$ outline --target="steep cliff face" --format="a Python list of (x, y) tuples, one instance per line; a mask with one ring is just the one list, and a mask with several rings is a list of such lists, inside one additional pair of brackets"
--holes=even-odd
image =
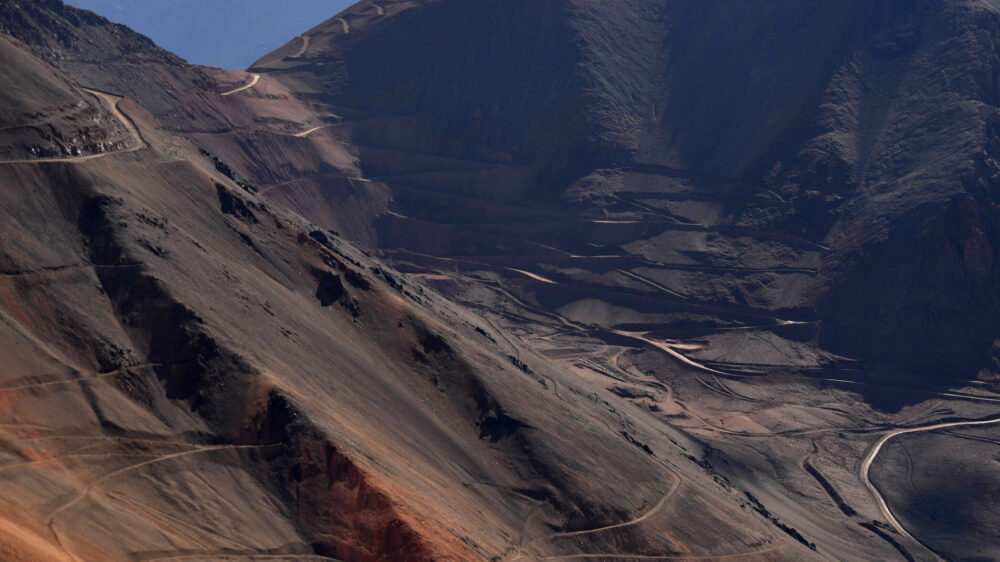
[[(968, 377), (981, 368), (993, 368), (988, 357), (998, 330), (995, 320), (997, 271), (994, 265), (998, 249), (996, 203), (998, 195), (995, 130), (998, 116), (997, 73), (1000, 68), (996, 45), (1000, 22), (994, 9), (983, 2), (918, 5), (916, 22), (898, 24), (874, 38), (874, 44), (857, 60), (844, 84), (879, 85), (895, 95), (878, 99), (877, 91), (863, 94), (850, 107), (856, 108), (858, 125), (836, 127), (831, 137), (848, 139), (855, 149), (841, 148), (825, 159), (850, 172), (848, 190), (826, 215), (836, 217), (823, 242), (832, 248), (825, 268), (832, 280), (827, 295), (820, 300), (820, 313), (829, 325), (829, 342), (834, 348), (900, 363), (921, 371)], [(853, 133), (845, 137), (838, 129)], [(795, 186), (802, 192), (808, 184)]]

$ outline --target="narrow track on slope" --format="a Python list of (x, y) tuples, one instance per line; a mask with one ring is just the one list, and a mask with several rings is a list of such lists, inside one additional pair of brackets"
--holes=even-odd
[(996, 424), (1000, 422), (1000, 418), (986, 420), (942, 423), (922, 427), (892, 430), (879, 439), (863, 459), (860, 471), (860, 477), (875, 499), (883, 515), (898, 533), (919, 545), (938, 560), (941, 558), (932, 550), (905, 529), (892, 512), (884, 498), (870, 479), (870, 469), (877, 455), (888, 441), (897, 436), (905, 434), (932, 431), (955, 427), (963, 427)]
[(123, 98), (104, 92), (82, 87), (81, 89), (98, 98), (106, 107), (125, 127), (133, 139), (133, 147), (122, 150), (110, 151), (84, 155), (47, 158), (17, 159), (0, 161), (0, 164), (17, 163), (73, 162), (81, 162), (105, 157), (114, 154), (121, 154), (133, 152), (147, 148), (148, 146), (132, 119), (126, 115), (119, 109), (118, 104)]
[(657, 349), (666, 353), (672, 357), (687, 365), (702, 371), (725, 376), (734, 377), (741, 377), (741, 375), (736, 375), (715, 369), (693, 360), (684, 355), (673, 348), (669, 344), (653, 340), (646, 338), (647, 334), (634, 332), (628, 332), (617, 330), (610, 330), (611, 333), (641, 341)]
[(311, 40), (311, 36), (307, 35), (300, 36), (303, 42), (298, 51), (293, 55), (289, 58), (298, 58), (302, 56), (307, 50)]
[(0, 387), (0, 394), (19, 391), (63, 385), (96, 380), (101, 378), (114, 376), (134, 370), (145, 370), (164, 366), (164, 364), (142, 364), (117, 369), (109, 371), (98, 372), (91, 375), (74, 378), (40, 382)]
[(718, 555), (652, 555), (607, 553), (603, 554), (581, 554), (559, 555), (542, 557), (537, 560), (546, 560), (569, 559), (579, 558), (584, 559), (600, 559), (609, 560), (618, 559), (641, 560), (724, 560), (741, 558), (765, 554), (775, 551), (783, 547), (785, 543), (779, 542), (778, 543), (760, 550), (737, 553)]
[(671, 290), (649, 279), (622, 269), (617, 269), (616, 271), (622, 274), (639, 281), (658, 290), (675, 297), (685, 300), (687, 300), (687, 297), (681, 294)]
[[(536, 538), (529, 541), (519, 548), (518, 556), (511, 561), (513, 562), (525, 557), (523, 550), (538, 542), (557, 538), (582, 536), (622, 528), (634, 526), (639, 524), (653, 516), (663, 508), (675, 494), (682, 482), (681, 476), (664, 465), (660, 465), (669, 472), (673, 480), (670, 488), (656, 504), (642, 514), (630, 520), (623, 522), (591, 529), (577, 531), (557, 533)], [(556, 558), (590, 557), (590, 555), (561, 555), (547, 558), (538, 558), (542, 560)], [(599, 557), (604, 555), (593, 555)]]
[(225, 96), (229, 96), (242, 91), (246, 90), (255, 86), (259, 81), (262, 75), (254, 73), (253, 72), (251, 81), (249, 83), (229, 91), (225, 92), (220, 95)]
[(132, 119), (121, 111), (117, 104), (124, 98), (109, 93), (87, 88), (81, 88), (100, 99), (106, 104), (108, 108), (125, 126), (129, 132), (138, 142), (138, 146), (122, 152), (132, 152), (144, 148), (148, 146), (137, 126)]
[(512, 268), (505, 268), (505, 269), (518, 273), (535, 280), (547, 284), (556, 285), (560, 284), (556, 282), (541, 276), (524, 270)]
[(145, 558), (139, 559), (145, 562), (166, 562), (169, 560), (244, 560), (248, 559), (253, 560), (326, 560), (334, 562), (344, 562), (338, 558), (332, 558), (318, 554), (257, 554), (252, 552), (248, 552), (244, 554), (239, 554), (211, 552), (207, 552), (204, 554), (182, 554), (178, 556), (169, 556), (165, 558)]
[(293, 136), (301, 138), (307, 136), (316, 131), (334, 126), (336, 124), (326, 124), (311, 128), (305, 131), (299, 133), (295, 133)]
[(56, 517), (89, 496), (96, 487), (109, 479), (140, 468), (186, 456), (201, 454), (218, 451), (232, 451), (258, 449), (279, 445), (229, 445), (207, 446), (156, 457), (150, 460), (130, 465), (108, 473), (94, 480), (79, 494), (71, 500), (58, 507), (48, 517), (50, 526), (52, 525)]
[(106, 265), (87, 263), (78, 263), (58, 266), (44, 267), (38, 269), (22, 271), (8, 272), (0, 272), (0, 278), (11, 277), (24, 277), (28, 276), (41, 275), (94, 268), (95, 269), (123, 269), (141, 267), (145, 265), (141, 263), (121, 264), (110, 264)]
[(157, 456), (149, 460), (130, 465), (110, 472), (92, 481), (78, 494), (74, 498), (55, 509), (48, 517), (47, 525), (60, 549), (73, 559), (80, 560), (77, 556), (68, 550), (63, 543), (56, 527), (56, 518), (60, 515), (88, 497), (99, 485), (119, 475), (144, 467), (191, 455), (207, 453), (218, 451), (233, 451), (257, 449), (282, 445), (278, 444), (267, 444), (265, 445), (223, 445), (198, 447), (194, 449), (170, 454)]

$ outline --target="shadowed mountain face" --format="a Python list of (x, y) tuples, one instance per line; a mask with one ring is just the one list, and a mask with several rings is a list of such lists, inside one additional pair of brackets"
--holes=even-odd
[[(1000, 555), (991, 543), (996, 515), (975, 491), (949, 483), (943, 496), (924, 460), (986, 480), (993, 472), (969, 464), (990, 453), (998, 380), (991, 353), (997, 336), (997, 146), (998, 7), (986, 1), (814, 2), (384, 0), (357, 4), (240, 72), (192, 66), (124, 27), (55, 1), (0, 0), (0, 140), (0, 558), (16, 560), (496, 560), (722, 558), (754, 560), (901, 559)], [(932, 445), (941, 441), (961, 453), (940, 458)]]
[[(308, 46), (298, 39), (255, 65), (328, 115), (331, 133), (355, 146), (363, 175), (391, 188), (395, 215), (378, 221), (380, 247), (445, 256), (475, 255), (480, 262), (548, 272), (570, 288), (593, 283), (593, 274), (623, 269), (685, 296), (685, 306), (728, 307), (766, 316), (820, 323), (819, 342), (824, 349), (869, 363), (965, 378), (992, 364), (990, 353), (998, 330), (993, 137), (996, 119), (997, 17), (990, 3), (949, 1), (865, 2), (702, 2), (638, 0), (619, 2), (558, 1), (483, 5), (441, 0), (360, 5), (309, 32)], [(613, 273), (592, 289), (616, 292), (636, 279)], [(659, 310), (669, 314), (677, 303), (640, 284)], [(646, 312), (650, 305), (627, 299), (614, 304)], [(616, 262), (580, 258), (594, 255), (615, 255)], [(588, 294), (590, 287), (561, 294)], [(427, 228), (436, 236), (415, 236)]]

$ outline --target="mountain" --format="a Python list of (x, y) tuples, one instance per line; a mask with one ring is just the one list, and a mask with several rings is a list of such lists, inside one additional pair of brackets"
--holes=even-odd
[[(18, 157), (3, 161), (3, 380), (2, 542), (6, 560), (59, 560), (254, 557), (366, 560), (466, 560), (515, 554), (526, 528), (541, 532), (530, 552), (563, 551), (558, 530), (607, 526), (653, 505), (680, 481), (671, 468), (637, 444), (659, 428), (633, 422), (627, 436), (618, 431), (614, 410), (593, 411), (587, 399), (549, 404), (553, 393), (585, 396), (566, 372), (473, 314), (412, 282), (363, 250), (261, 199), (202, 139), (241, 134), (270, 111), (298, 111), (287, 93), (265, 80), (272, 95), (259, 101), (224, 93), (224, 84), (245, 78), (187, 64), (126, 29), (56, 2), (2, 4), (4, 66), (27, 76), (11, 89), (26, 109), (12, 108), (5, 124)], [(705, 505), (679, 540), (711, 549), (720, 542), (699, 539), (697, 525), (715, 525), (731, 536), (773, 542), (764, 518), (741, 509), (735, 495), (686, 459), (697, 486), (678, 494), (676, 506)], [(93, 122), (114, 143), (67, 145), (82, 121)], [(631, 543), (653, 549), (672, 548), (652, 530), (635, 530)], [(679, 451), (702, 455), (701, 445), (680, 431), (670, 431)], [(61, 153), (32, 153), (38, 127)], [(298, 137), (262, 131), (259, 138), (293, 149)], [(63, 105), (92, 118), (56, 111)]]
[(0, 54), (5, 71), (0, 178), (0, 554), (11, 560), (472, 560), (736, 558), (754, 560), (996, 558), (998, 469), (980, 460), (996, 457), (995, 261), (997, 5), (986, 1), (820, 2), (641, 0), (474, 3), (451, 0), (362, 1), (295, 38), (242, 73), (192, 65), (125, 27), (54, 0), (0, 0)]
[[(296, 39), (252, 67), (281, 82), (330, 116), (332, 131), (358, 147), (361, 170), (391, 188), (396, 216), (379, 222), (380, 247), (445, 256), (474, 255), (478, 261), (545, 272), (564, 285), (587, 288), (553, 297), (548, 308), (568, 307), (598, 289), (608, 304), (648, 313), (651, 305), (622, 296), (622, 286), (642, 294), (657, 312), (671, 314), (680, 300), (704, 314), (722, 307), (726, 323), (739, 321), (732, 313), (819, 323), (819, 345), (828, 351), (889, 368), (966, 378), (993, 365), (997, 295), (993, 136), (996, 111), (995, 7), (984, 2), (747, 2), (724, 8), (713, 2), (553, 2), (476, 6), (444, 1), (396, 4), (383, 19), (365, 2), (307, 33), (309, 44)], [(433, 240), (411, 234), (426, 222), (440, 228)]]

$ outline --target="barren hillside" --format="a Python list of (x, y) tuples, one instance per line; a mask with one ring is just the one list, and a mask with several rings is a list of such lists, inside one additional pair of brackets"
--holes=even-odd
[[(987, 1), (818, 2), (643, 0), (363, 1), (313, 28), (243, 72), (191, 66), (128, 29), (55, 0), (0, 0), (0, 99), (0, 446), (0, 557), (17, 560), (238, 560), (911, 559), (997, 557), (990, 468), (976, 463), (995, 446), (997, 266), (997, 7)], [(980, 484), (942, 483), (936, 468), (945, 466)]]

